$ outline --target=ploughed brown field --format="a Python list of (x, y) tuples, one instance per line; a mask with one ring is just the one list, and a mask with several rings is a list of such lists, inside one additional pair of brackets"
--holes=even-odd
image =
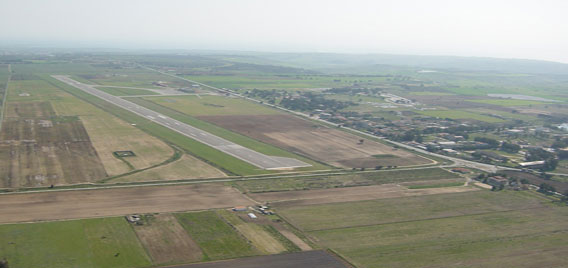
[(397, 198), (402, 197), (454, 193), (474, 191), (478, 188), (461, 186), (453, 187), (415, 189), (409, 189), (398, 184), (387, 184), (380, 185), (353, 187), (326, 189), (306, 190), (274, 192), (248, 194), (251, 198), (260, 202), (266, 202), (279, 207), (291, 207), (309, 205), (346, 202), (381, 199)]
[(217, 184), (155, 186), (86, 190), (57, 191), (51, 192), (12, 194), (0, 194), (0, 223), (7, 223), (88, 218), (97, 217), (118, 216), (139, 213), (175, 212), (182, 211), (201, 210), (215, 208), (226, 208), (236, 206), (253, 205), (252, 201), (233, 188)]
[(56, 117), (52, 107), (49, 102), (31, 102), (27, 103), (10, 103), (7, 107), (7, 115), (3, 123), (0, 135), (0, 187), (27, 187), (76, 183), (94, 181), (108, 176), (97, 154), (81, 121), (76, 117)]
[(314, 124), (308, 121), (289, 115), (231, 115), (229, 116), (199, 116), (198, 118), (230, 130), (311, 158), (323, 162), (333, 165), (346, 168), (373, 168), (377, 166), (407, 166), (427, 164), (432, 161), (406, 151), (396, 149), (386, 145), (366, 139), (360, 144), (362, 138), (336, 129)]

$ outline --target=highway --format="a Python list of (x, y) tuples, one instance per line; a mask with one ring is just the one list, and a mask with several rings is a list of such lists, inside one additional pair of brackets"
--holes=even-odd
[(76, 81), (64, 75), (52, 75), (52, 77), (67, 84), (106, 101), (119, 107), (127, 110), (156, 123), (166, 127), (186, 136), (253, 165), (262, 169), (279, 169), (305, 167), (311, 165), (299, 160), (291, 158), (271, 156), (266, 155), (247, 148), (224, 139), (207, 132), (171, 118), (149, 109), (116, 96), (104, 92), (97, 89), (93, 86)]

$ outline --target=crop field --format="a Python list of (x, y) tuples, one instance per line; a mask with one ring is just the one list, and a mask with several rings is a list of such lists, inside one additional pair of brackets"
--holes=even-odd
[(141, 243), (147, 251), (151, 259), (154, 264), (183, 263), (200, 261), (203, 257), (201, 250), (184, 229), (178, 222), (175, 216), (168, 214), (150, 214), (142, 216), (143, 220), (143, 225), (132, 224), (133, 228), (137, 236)]
[[(103, 165), (107, 175), (112, 176), (128, 172), (134, 169), (146, 168), (160, 163), (170, 158), (173, 154), (173, 150), (163, 142), (141, 131), (129, 124), (96, 107), (89, 104), (63, 91), (40, 76), (23, 76), (34, 80), (16, 80), (11, 82), (8, 103), (16, 104), (8, 112), (8, 116), (18, 116), (18, 112), (22, 116), (48, 117), (57, 116), (69, 118), (78, 118), (78, 122), (82, 124), (86, 131), (100, 161)], [(125, 150), (134, 151), (137, 156), (126, 159), (117, 159), (111, 152)], [(89, 177), (91, 181), (103, 179), (105, 175), (97, 178)], [(16, 67), (15, 71), (20, 72), (20, 67)], [(41, 104), (46, 107), (37, 107)], [(46, 101), (34, 101), (42, 99)], [(210, 167), (211, 171), (215, 169)]]
[(449, 180), (458, 178), (457, 175), (441, 168), (426, 168), (417, 170), (386, 170), (375, 172), (371, 172), (330, 176), (316, 176), (302, 177), (280, 178), (276, 180), (271, 179), (261, 180), (239, 181), (233, 183), (239, 188), (248, 193), (276, 192), (285, 191), (304, 190), (323, 189), (347, 187), (378, 185), (394, 183), (405, 183), (423, 181), (428, 181)]
[(469, 119), (476, 120), (484, 122), (493, 123), (503, 122), (504, 120), (497, 118), (466, 111), (462, 110), (432, 110), (428, 111), (419, 111), (419, 113), (425, 115), (433, 117), (443, 118), (458, 119)]
[(66, 184), (93, 181), (106, 177), (106, 172), (97, 154), (81, 121), (74, 117), (54, 117), (54, 112), (49, 102), (39, 103), (8, 103), (8, 112), (4, 122), (0, 137), (2, 141), (0, 145), (0, 155), (1, 163), (0, 176), (2, 180), (2, 187), (24, 187), (48, 185)]
[[(279, 147), (298, 154), (307, 156), (313, 159), (333, 165), (348, 168), (373, 168), (379, 165), (384, 166), (403, 166), (420, 165), (432, 163), (430, 160), (423, 158), (406, 151), (396, 149), (389, 146), (368, 140), (360, 143), (361, 138), (345, 132), (320, 125), (288, 115), (249, 115), (243, 116), (231, 115), (229, 116), (199, 116), (198, 118), (230, 130)], [(388, 157), (374, 157), (378, 155), (388, 155)]]
[(192, 213), (176, 214), (177, 219), (203, 251), (203, 260), (215, 260), (233, 258), (257, 255), (262, 254), (259, 250), (253, 246), (242, 236), (233, 229), (228, 223), (223, 220), (213, 211), (207, 211)]
[(243, 205), (252, 205), (252, 201), (244, 196), (235, 189), (218, 184), (209, 184), (166, 186), (154, 186), (89, 190), (60, 191), (48, 192), (0, 195), (0, 203), (4, 204), (0, 209), (0, 223), (10, 223), (49, 220), (57, 220), (124, 215), (134, 213), (152, 213), (199, 210), (215, 208), (225, 208)]
[(55, 268), (64, 267), (140, 267), (152, 265), (143, 248), (138, 242), (136, 235), (124, 218), (109, 218), (38, 223), (0, 225), (0, 254), (8, 260), (10, 267), (51, 267)]
[(451, 185), (441, 185), (444, 187), (436, 187), (440, 185), (424, 185), (421, 187), (417, 185), (411, 189), (401, 185), (393, 184), (329, 189), (306, 190), (266, 193), (250, 194), (248, 195), (255, 200), (280, 207), (293, 207), (320, 204), (347, 202), (381, 199), (438, 194), (458, 193), (462, 192), (475, 191), (477, 188), (463, 186), (463, 182), (455, 186), (457, 182), (453, 181)]
[(565, 224), (567, 216), (562, 208), (552, 204), (547, 200), (526, 192), (507, 192), (474, 191), (461, 193), (407, 197), (387, 199), (296, 207), (283, 207), (277, 211), (295, 226), (305, 231), (315, 240), (324, 246), (329, 247), (359, 267), (506, 267), (557, 267), (565, 263), (568, 248), (564, 242), (568, 231)]
[(469, 100), (472, 102), (491, 104), (501, 106), (522, 106), (537, 105), (546, 104), (546, 102), (534, 101), (524, 100), (504, 99), (482, 99), (478, 100)]

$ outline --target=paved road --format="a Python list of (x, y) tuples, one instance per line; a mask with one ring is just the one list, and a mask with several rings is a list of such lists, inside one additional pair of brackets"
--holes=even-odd
[(262, 154), (214, 135), (151, 110), (131, 102), (96, 89), (94, 86), (81, 83), (63, 75), (53, 75), (52, 77), (77, 88), (89, 94), (93, 95), (113, 104), (173, 130), (184, 135), (251, 164), (262, 169), (276, 169), (305, 167), (311, 165), (297, 159), (282, 157), (270, 156)]

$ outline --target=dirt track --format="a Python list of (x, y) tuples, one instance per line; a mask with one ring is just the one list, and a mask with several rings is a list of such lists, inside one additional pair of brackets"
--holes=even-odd
[(250, 137), (285, 149), (320, 161), (347, 168), (373, 168), (378, 165), (387, 166), (404, 166), (426, 164), (431, 163), (431, 161), (403, 150), (398, 150), (383, 144), (365, 139), (361, 145), (361, 138), (357, 136), (335, 129), (312, 123), (308, 121), (288, 115), (231, 115), (229, 116), (199, 116), (198, 118)]
[(309, 205), (329, 203), (357, 201), (412, 196), (437, 194), (462, 192), (476, 190), (476, 188), (470, 187), (449, 187), (439, 188), (411, 189), (395, 184), (388, 184), (384, 185), (368, 186), (328, 189), (274, 192), (253, 194), (249, 194), (250, 197), (261, 202), (269, 202), (274, 205), (283, 206), (292, 206)]
[(320, 250), (318, 251), (309, 251), (285, 254), (277, 255), (262, 256), (214, 262), (197, 264), (193, 264), (171, 267), (172, 268), (223, 268), (227, 267), (238, 268), (263, 268), (267, 267), (276, 268), (287, 268), (291, 267), (300, 268), (344, 268), (348, 267), (336, 257), (324, 251)]
[(83, 218), (124, 215), (134, 213), (168, 212), (198, 210), (213, 208), (220, 208), (252, 204), (252, 202), (237, 191), (235, 189), (217, 184), (203, 184), (201, 185), (187, 185), (142, 187), (68, 191), (18, 194), (10, 194), (0, 195), (0, 223), (9, 223)]

